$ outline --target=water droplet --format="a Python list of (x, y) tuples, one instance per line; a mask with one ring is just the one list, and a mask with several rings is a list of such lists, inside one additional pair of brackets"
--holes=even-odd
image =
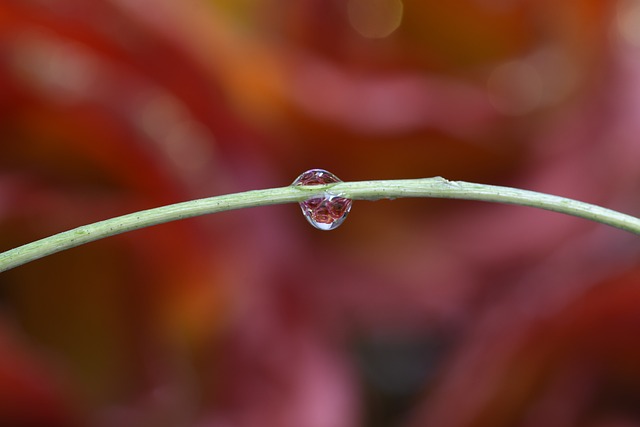
[[(339, 196), (328, 191), (320, 196), (315, 196), (302, 202), (299, 204), (304, 215), (308, 222), (316, 228), (322, 230), (332, 230), (338, 227), (343, 223), (351, 209), (352, 205), (352, 200)], [(311, 169), (300, 175), (292, 184), (294, 186), (323, 185), (342, 182), (339, 178), (330, 172), (322, 169)]]

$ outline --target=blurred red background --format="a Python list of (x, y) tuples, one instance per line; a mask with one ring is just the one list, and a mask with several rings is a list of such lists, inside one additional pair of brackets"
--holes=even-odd
[[(345, 225), (327, 234), (309, 227), (296, 206), (274, 206), (219, 214), (128, 233), (52, 256), (0, 274), (0, 426), (248, 426), (297, 427), (640, 426), (640, 245), (636, 236), (571, 217), (519, 207), (444, 200), (357, 202)], [(567, 196), (637, 215), (640, 211), (640, 0), (546, 0), (262, 0), (3, 0), (0, 6), (0, 250), (104, 218), (194, 198), (288, 184), (307, 168), (326, 168), (345, 180), (436, 177), (519, 187)]]

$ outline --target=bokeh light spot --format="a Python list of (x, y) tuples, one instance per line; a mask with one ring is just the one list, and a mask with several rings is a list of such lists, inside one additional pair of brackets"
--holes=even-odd
[(627, 0), (619, 2), (617, 14), (617, 25), (618, 31), (623, 40), (633, 46), (640, 47), (640, 0)]
[(364, 37), (371, 38), (383, 38), (388, 36), (394, 32), (401, 24), (403, 15), (404, 7), (401, 0), (349, 0), (347, 7), (348, 16), (350, 23), (355, 30)]
[(158, 148), (164, 153), (181, 175), (190, 176), (202, 172), (212, 164), (214, 155), (213, 148), (215, 138), (207, 128), (192, 117), (187, 108), (181, 101), (160, 89), (156, 89), (140, 100), (133, 115), (134, 121), (139, 129), (156, 143)]
[(95, 88), (102, 64), (80, 44), (76, 42), (65, 41), (43, 30), (32, 30), (23, 32), (17, 37), (13, 48), (9, 53), (10, 65), (15, 73), (23, 78), (26, 83), (57, 102), (66, 104), (79, 102), (87, 97)]
[(496, 110), (504, 114), (511, 115), (521, 115), (529, 113), (540, 106), (542, 99), (542, 80), (539, 71), (526, 61), (519, 60), (507, 62), (496, 67), (491, 73), (487, 82), (487, 90), (490, 101)]

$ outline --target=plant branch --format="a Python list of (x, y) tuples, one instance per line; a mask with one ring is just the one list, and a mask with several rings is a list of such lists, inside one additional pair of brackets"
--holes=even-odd
[(613, 226), (640, 235), (640, 219), (605, 208), (557, 196), (512, 188), (446, 180), (440, 177), (419, 179), (376, 181), (344, 182), (320, 186), (293, 186), (244, 192), (189, 201), (137, 212), (83, 226), (23, 245), (0, 254), (0, 272), (4, 271), (55, 253), (103, 238), (130, 231), (167, 222), (208, 214), (244, 208), (304, 201), (309, 198), (322, 195), (326, 192), (355, 200), (375, 200), (387, 198), (417, 197), (462, 199), (506, 203), (539, 208), (567, 214)]

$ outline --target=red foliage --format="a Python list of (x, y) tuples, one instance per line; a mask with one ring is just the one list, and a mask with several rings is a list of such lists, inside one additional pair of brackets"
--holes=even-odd
[[(358, 204), (340, 229), (325, 234), (308, 227), (296, 206), (265, 207), (188, 220), (122, 235), (46, 258), (0, 275), (0, 331), (0, 384), (0, 425), (25, 426), (269, 426), (345, 427), (357, 425), (458, 426), (640, 425), (639, 318), (640, 245), (636, 236), (567, 216), (517, 207), (442, 200), (398, 200)], [(636, 1), (458, 0), (448, 2), (413, 0), (284, 1), (58, 0), (3, 0), (0, 4), (0, 250), (83, 224), (132, 211), (198, 197), (285, 185), (307, 169), (324, 167), (346, 181), (436, 176), (520, 187), (567, 196), (635, 214), (640, 213), (640, 144), (640, 65)]]

